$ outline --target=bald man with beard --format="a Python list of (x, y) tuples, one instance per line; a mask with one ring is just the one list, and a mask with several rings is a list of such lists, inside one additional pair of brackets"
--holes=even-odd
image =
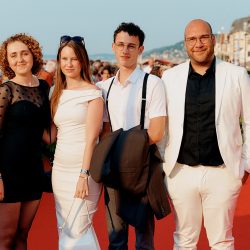
[[(184, 38), (185, 47), (190, 60), (164, 72), (162, 79), (164, 80), (167, 99), (167, 114), (168, 120), (166, 137), (164, 142), (165, 156), (164, 170), (167, 176), (166, 180), (168, 191), (174, 207), (175, 213), (176, 228), (174, 234), (174, 250), (196, 250), (203, 219), (210, 247), (214, 250), (234, 250), (234, 239), (232, 232), (235, 208), (242, 185), (247, 178), (250, 170), (250, 80), (246, 69), (218, 60), (214, 54), (214, 48), (216, 41), (210, 24), (204, 20), (198, 19), (189, 22), (185, 29)], [(242, 119), (243, 139), (241, 134), (240, 119)]]

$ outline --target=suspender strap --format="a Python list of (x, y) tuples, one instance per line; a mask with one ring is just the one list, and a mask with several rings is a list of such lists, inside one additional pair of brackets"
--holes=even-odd
[(106, 105), (108, 116), (110, 123), (110, 127), (111, 131), (113, 131), (112, 127), (111, 120), (108, 107), (108, 99), (112, 84), (113, 84), (115, 77), (114, 77), (111, 82), (107, 93), (106, 100)]
[[(141, 109), (141, 114), (140, 121), (141, 129), (145, 128), (144, 127), (145, 114), (146, 98), (147, 82), (147, 80), (149, 75), (147, 72), (144, 77), (142, 90), (142, 94)], [(114, 77), (111, 82), (107, 93), (106, 100), (106, 105), (108, 116), (110, 123), (111, 131), (113, 131), (110, 116), (108, 106), (108, 99), (112, 84), (113, 84), (114, 80)]]
[(144, 77), (143, 83), (142, 94), (141, 110), (141, 114), (140, 121), (141, 129), (144, 129), (145, 112), (146, 100), (146, 94), (147, 84), (147, 80), (149, 75), (147, 72)]

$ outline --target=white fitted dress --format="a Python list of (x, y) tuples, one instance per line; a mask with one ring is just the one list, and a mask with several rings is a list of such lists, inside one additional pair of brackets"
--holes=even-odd
[[(94, 89), (88, 89), (86, 90), (63, 90), (54, 119), (54, 122), (58, 129), (56, 149), (53, 166), (52, 179), (53, 190), (55, 199), (58, 228), (62, 226), (67, 217), (67, 221), (63, 235), (59, 232), (59, 249), (68, 249), (63, 242), (65, 241), (64, 237), (66, 237), (71, 249), (83, 249), (84, 243), (84, 234), (90, 227), (86, 205), (87, 205), (91, 220), (96, 210), (101, 191), (101, 185), (97, 183), (89, 176), (89, 194), (86, 199), (86, 204), (83, 205), (83, 200), (74, 198), (74, 196), (79, 175), (82, 164), (86, 139), (86, 120), (89, 101), (93, 100), (102, 96), (101, 91)], [(74, 206), (72, 210), (71, 208), (74, 201)], [(68, 215), (71, 209), (70, 217)], [(96, 233), (92, 230), (94, 235)]]

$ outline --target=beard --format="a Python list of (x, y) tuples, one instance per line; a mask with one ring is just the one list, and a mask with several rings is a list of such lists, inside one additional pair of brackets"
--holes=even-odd
[(187, 51), (187, 53), (191, 61), (198, 65), (204, 66), (209, 65), (212, 61), (214, 57), (214, 49), (207, 49), (207, 50), (191, 52), (189, 51)]

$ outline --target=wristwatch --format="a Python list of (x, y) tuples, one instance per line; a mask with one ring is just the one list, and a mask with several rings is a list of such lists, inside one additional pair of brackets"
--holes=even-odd
[(86, 169), (81, 169), (80, 172), (80, 174), (85, 174), (89, 176), (90, 175), (90, 171)]

